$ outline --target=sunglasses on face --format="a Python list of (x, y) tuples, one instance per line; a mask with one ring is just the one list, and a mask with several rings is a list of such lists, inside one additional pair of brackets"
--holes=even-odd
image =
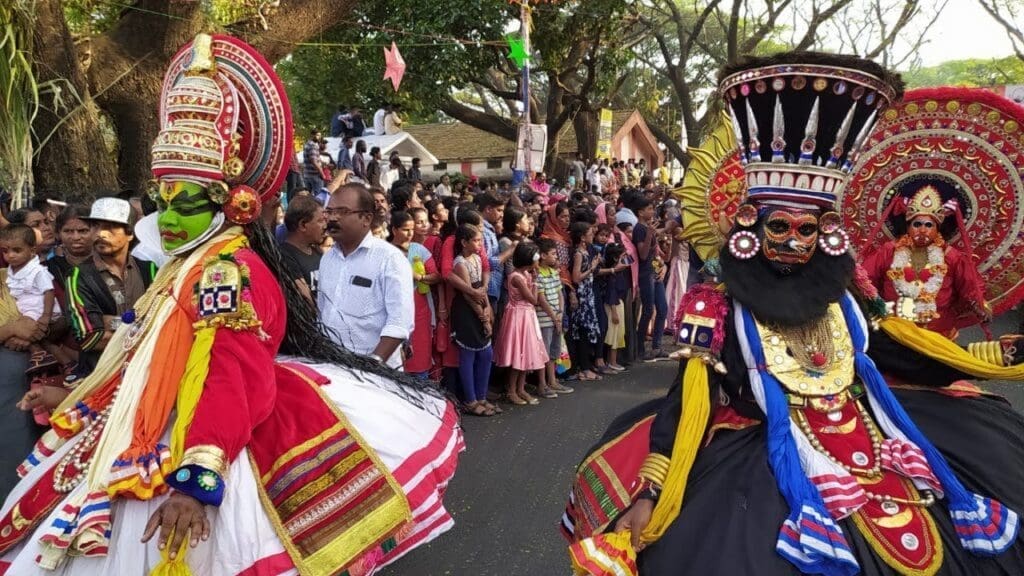
[(930, 229), (935, 227), (934, 223), (930, 221), (916, 221), (912, 223), (912, 228), (925, 228)]

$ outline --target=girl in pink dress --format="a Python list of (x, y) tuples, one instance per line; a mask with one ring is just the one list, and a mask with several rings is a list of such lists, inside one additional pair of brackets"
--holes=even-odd
[(497, 340), (497, 350), (495, 356), (495, 364), (500, 367), (510, 367), (506, 393), (510, 402), (517, 405), (538, 404), (539, 400), (525, 392), (526, 373), (544, 368), (549, 358), (543, 342), (535, 308), (539, 297), (533, 276), (539, 261), (539, 249), (531, 242), (520, 242), (513, 253), (512, 259), (514, 270), (507, 278), (508, 302)]

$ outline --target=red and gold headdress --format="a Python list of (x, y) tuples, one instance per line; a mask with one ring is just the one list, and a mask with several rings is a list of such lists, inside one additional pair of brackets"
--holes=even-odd
[(947, 213), (947, 209), (944, 205), (939, 191), (932, 185), (925, 185), (918, 190), (910, 199), (906, 208), (906, 217), (908, 221), (912, 220), (919, 216), (929, 216), (941, 225)]
[[(258, 217), (262, 201), (266, 201), (277, 192), (287, 173), (293, 133), (290, 109), (283, 86), (270, 64), (248, 44), (229, 36), (200, 34), (173, 58), (163, 83), (160, 114), (161, 130), (152, 148), (152, 172), (157, 179), (192, 181), (207, 187), (213, 200), (224, 205), (224, 213), (233, 223), (246, 224)], [(150, 194), (159, 194), (159, 189), (155, 186)]]

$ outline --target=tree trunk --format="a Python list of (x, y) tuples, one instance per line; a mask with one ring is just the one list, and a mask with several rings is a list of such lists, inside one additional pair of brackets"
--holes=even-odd
[[(115, 166), (101, 151), (99, 114), (94, 107), (84, 107), (60, 127), (37, 158), (36, 177), (41, 184), (79, 195), (92, 195), (105, 188), (125, 188), (142, 189), (151, 176), (150, 148), (159, 131), (159, 101), (163, 78), (170, 60), (177, 51), (198, 33), (213, 29), (206, 23), (200, 2), (183, 2), (179, 0), (136, 0), (108, 32), (91, 40), (91, 63), (83, 73), (57, 0), (40, 0), (40, 19), (49, 18), (50, 26), (40, 32), (38, 69), (52, 71), (53, 77), (67, 77), (84, 100), (99, 106), (111, 121), (119, 142), (116, 178), (112, 176)], [(332, 27), (349, 14), (357, 0), (283, 0), (277, 11), (268, 17), (269, 31), (250, 23), (230, 27), (230, 31), (254, 45), (272, 63), (289, 54), (295, 45)], [(44, 135), (57, 123), (52, 114), (48, 117), (41, 116), (36, 127), (37, 133)]]
[(59, 0), (40, 0), (37, 4), (33, 58), (33, 66), (37, 84), (52, 82), (51, 90), (41, 94), (39, 112), (33, 124), (34, 133), (39, 140), (33, 165), (36, 190), (53, 192), (69, 200), (83, 200), (100, 191), (117, 191), (119, 187), (117, 179), (117, 168), (112, 151), (108, 150), (103, 138), (103, 129), (99, 111), (91, 96), (84, 72), (78, 58), (78, 53), (70, 35)]
[(573, 124), (576, 136), (577, 151), (582, 154), (584, 158), (594, 158), (597, 150), (600, 122), (598, 111), (580, 108), (573, 120)]
[(93, 40), (93, 55), (89, 72), (90, 86), (96, 100), (112, 119), (119, 141), (119, 180), (124, 187), (140, 190), (151, 177), (150, 148), (159, 131), (159, 101), (163, 78), (170, 60), (179, 49), (203, 29), (203, 18), (198, 3), (185, 3), (168, 0), (141, 0), (138, 4), (142, 10), (128, 10), (109, 32)]

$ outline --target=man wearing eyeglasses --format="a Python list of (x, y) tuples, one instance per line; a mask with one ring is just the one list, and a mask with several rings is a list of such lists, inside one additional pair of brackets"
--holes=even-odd
[(984, 297), (984, 285), (971, 256), (946, 243), (941, 230), (942, 224), (960, 208), (951, 191), (946, 201), (938, 183), (928, 183), (918, 188), (908, 197), (896, 196), (894, 214), (905, 211), (906, 233), (864, 256), (863, 267), (882, 298), (894, 306), (892, 313), (950, 337), (955, 337), (957, 329), (974, 323), (992, 321), (992, 312)]
[(326, 231), (334, 239), (334, 246), (322, 258), (319, 272), (320, 286), (318, 304), (323, 322), (333, 331), (333, 336), (339, 344), (357, 353), (367, 355), (394, 368), (402, 367), (401, 345), (409, 338), (414, 325), (414, 311), (412, 269), (405, 255), (386, 241), (374, 237), (369, 230), (375, 211), (374, 198), (363, 184), (351, 183), (342, 186), (331, 195), (324, 210), (327, 222)]

